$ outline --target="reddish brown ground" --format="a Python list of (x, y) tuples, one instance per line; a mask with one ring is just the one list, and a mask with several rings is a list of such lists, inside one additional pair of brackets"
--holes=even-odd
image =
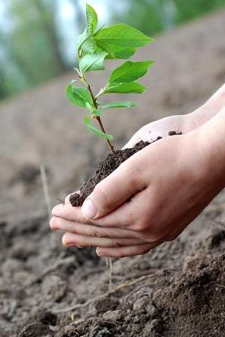
[[(61, 337), (75, 336), (96, 337), (120, 336), (127, 337), (157, 337), (210, 337), (225, 336), (225, 253), (225, 192), (221, 193), (195, 222), (174, 242), (165, 244), (144, 256), (115, 261), (112, 282), (112, 291), (108, 293), (108, 271), (104, 260), (98, 259), (93, 249), (64, 249), (61, 244), (61, 233), (52, 233), (49, 229), (39, 172), (40, 164), (46, 165), (53, 205), (70, 192), (75, 191), (94, 170), (95, 163), (108, 152), (104, 144), (84, 129), (79, 114), (67, 102), (63, 93), (65, 85), (73, 78), (69, 75), (0, 105), (0, 159), (0, 328), (2, 337), (48, 336)], [(136, 110), (124, 112), (113, 112), (105, 118), (108, 131), (115, 135), (117, 148), (123, 145), (135, 131), (145, 123), (169, 114), (187, 113), (202, 103), (225, 81), (225, 49), (224, 45), (225, 27), (225, 12), (221, 12), (158, 38), (156, 43), (142, 53), (141, 58), (152, 58), (156, 62), (145, 82), (150, 87), (145, 95), (137, 98), (139, 106)], [(105, 81), (99, 73), (95, 82), (99, 85)]]

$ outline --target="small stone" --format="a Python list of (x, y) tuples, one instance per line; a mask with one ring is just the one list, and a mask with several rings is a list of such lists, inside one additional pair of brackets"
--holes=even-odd
[(77, 332), (75, 327), (71, 326), (67, 326), (65, 327), (64, 327), (60, 333), (61, 333), (60, 336), (65, 337), (79, 337), (79, 333)]
[(150, 304), (146, 306), (146, 310), (147, 312), (150, 316), (154, 316), (157, 311), (157, 309), (151, 304)]
[(117, 310), (113, 311), (108, 311), (103, 314), (103, 319), (110, 321), (116, 321), (121, 319), (123, 315), (122, 311), (120, 310)]
[(148, 300), (150, 299), (146, 296), (145, 296), (141, 298), (136, 301), (133, 305), (133, 309), (134, 311), (136, 310), (140, 310), (145, 308), (146, 306), (146, 302), (150, 301)]
[(110, 331), (109, 332), (108, 328), (104, 327), (104, 328), (98, 331), (94, 330), (92, 334), (91, 333), (90, 337), (111, 337), (112, 335)]

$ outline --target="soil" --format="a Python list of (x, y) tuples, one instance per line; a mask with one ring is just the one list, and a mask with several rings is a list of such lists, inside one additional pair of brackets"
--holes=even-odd
[[(79, 206), (83, 206), (82, 205), (84, 201), (92, 192), (97, 184), (104, 179), (120, 166), (123, 162), (136, 153), (151, 143), (140, 141), (132, 148), (127, 148), (123, 150), (117, 150), (112, 153), (108, 154), (108, 156), (98, 164), (98, 166), (94, 176), (92, 177), (80, 188), (79, 193), (75, 193), (70, 196), (70, 201), (73, 207)], [(157, 140), (162, 138), (160, 136)]]
[[(108, 154), (107, 157), (98, 164), (97, 169), (93, 177), (92, 177), (85, 182), (79, 190), (79, 193), (75, 193), (70, 196), (70, 202), (73, 207), (82, 206), (84, 201), (92, 192), (97, 184), (108, 176), (122, 164), (126, 160), (134, 154), (141, 150), (145, 147), (163, 138), (159, 136), (150, 143), (142, 141), (138, 142), (133, 148), (127, 148), (120, 150), (116, 150), (112, 153)], [(181, 135), (183, 132), (172, 131), (172, 130), (168, 132), (168, 136)]]
[[(113, 337), (225, 337), (225, 190), (221, 193), (205, 210), (175, 241), (165, 243), (146, 255), (113, 261), (112, 287), (109, 291), (109, 271), (104, 260), (97, 257), (94, 249), (63, 248), (61, 241), (62, 233), (50, 231), (39, 171), (39, 165), (45, 165), (52, 204), (58, 203), (57, 199), (64, 199), (65, 195), (77, 189), (94, 171), (97, 159), (104, 158), (106, 152), (104, 144), (90, 134), (80, 131), (83, 126), (73, 109), (62, 96), (66, 84), (70, 82), (73, 75), (69, 74), (40, 88), (33, 90), (0, 105), (0, 159), (0, 325), (0, 337)], [(140, 106), (136, 111), (106, 117), (104, 121), (107, 129), (118, 139), (117, 148), (121, 147), (137, 129), (147, 122), (167, 115), (187, 113), (205, 101), (225, 80), (225, 53), (223, 36), (225, 35), (225, 12), (223, 11), (158, 37), (156, 44), (142, 52), (141, 59), (156, 59), (156, 64), (151, 73), (149, 93), (139, 98)], [(100, 76), (96, 81), (106, 81)]]

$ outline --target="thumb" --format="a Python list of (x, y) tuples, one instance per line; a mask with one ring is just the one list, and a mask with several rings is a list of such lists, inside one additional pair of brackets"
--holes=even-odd
[(97, 185), (94, 190), (90, 195), (84, 202), (82, 208), (82, 212), (83, 216), (90, 220), (94, 220), (102, 217), (108, 214), (117, 208), (136, 193), (144, 189), (145, 185), (142, 178), (141, 165), (137, 165), (138, 161), (135, 154), (130, 158), (123, 163), (112, 173)]

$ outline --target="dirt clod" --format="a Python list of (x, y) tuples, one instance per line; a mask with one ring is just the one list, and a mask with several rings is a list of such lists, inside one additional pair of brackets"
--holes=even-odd
[(141, 141), (135, 145), (135, 147), (122, 150), (116, 150), (114, 154), (110, 153), (104, 160), (100, 162), (98, 166), (94, 177), (90, 178), (80, 189), (80, 194), (75, 193), (70, 196), (70, 201), (73, 206), (81, 206), (88, 195), (90, 195), (94, 188), (98, 183), (109, 175), (118, 168), (120, 164), (126, 160), (135, 153), (147, 146), (150, 143)]

